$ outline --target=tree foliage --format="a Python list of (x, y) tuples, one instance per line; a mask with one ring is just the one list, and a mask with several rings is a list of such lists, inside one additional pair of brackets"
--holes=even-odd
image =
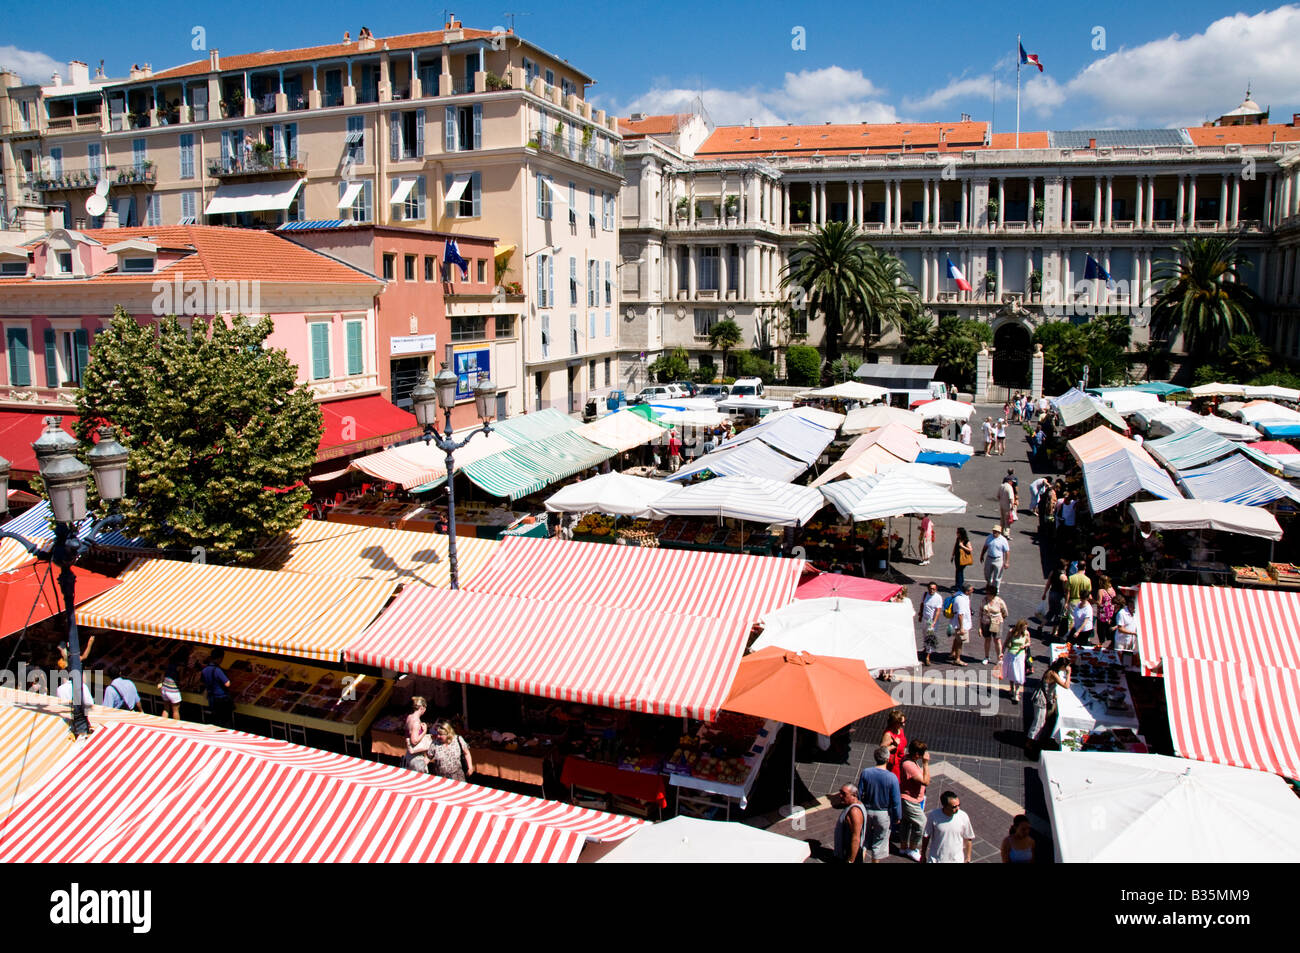
[(685, 349), (680, 347), (661, 356), (650, 364), (649, 371), (661, 383), (684, 380), (690, 373), (689, 355)]
[(857, 228), (845, 222), (830, 222), (813, 232), (793, 249), (782, 277), (782, 288), (793, 292), (811, 312), (820, 312), (825, 317), (825, 348), (827, 359), (833, 363), (840, 355), (840, 339), (846, 327), (861, 315), (870, 296), (871, 270), (870, 257), (872, 251)]
[(174, 317), (142, 326), (119, 307), (108, 329), (97, 336), (77, 399), (77, 437), (87, 442), (97, 426), (107, 422), (119, 428), (119, 440), (130, 450), (127, 497), (122, 506), (127, 530), (158, 548), (203, 549), (208, 560), (237, 562), (251, 559), (258, 539), (278, 535), (299, 525), (311, 491), (302, 483), (315, 460), (322, 431), (322, 415), (309, 390), (296, 384), (297, 369), (282, 350), (267, 350), (262, 346), (274, 327), (269, 317), (252, 324), (239, 315), (230, 324), (196, 318), (188, 333)]
[(1128, 346), (1131, 340), (1131, 326), (1126, 316), (1119, 315), (1098, 315), (1082, 325), (1061, 321), (1049, 322), (1036, 329), (1033, 340), (1043, 346), (1044, 364), (1044, 387), (1049, 392), (1060, 393), (1076, 385), (1083, 376), (1084, 367), (1088, 368), (1089, 386), (1122, 382), (1129, 362)]
[(792, 345), (786, 349), (787, 376), (789, 383), (795, 386), (814, 386), (820, 381), (821, 356), (816, 348), (804, 345)]
[(1217, 354), (1218, 359), (1197, 365), (1193, 375), (1193, 385), (1215, 382), (1268, 385), (1295, 386), (1280, 379), (1294, 377), (1285, 368), (1274, 353), (1254, 334), (1239, 334), (1229, 338)]
[(728, 318), (713, 325), (709, 331), (710, 348), (721, 351), (722, 357), (722, 367), (726, 367), (728, 352), (737, 347), (743, 342), (743, 332), (739, 325), (733, 320)]
[(982, 347), (992, 342), (993, 335), (991, 327), (983, 321), (952, 316), (940, 318), (931, 335), (932, 361), (926, 362), (938, 364), (937, 379), (963, 387), (971, 386), (974, 382), (978, 355)]
[(1185, 349), (1193, 357), (1206, 358), (1213, 354), (1234, 334), (1254, 333), (1259, 298), (1245, 283), (1241, 274), (1251, 263), (1238, 249), (1235, 240), (1212, 236), (1190, 238), (1179, 244), (1177, 260), (1158, 261), (1154, 276), (1157, 289), (1152, 312), (1153, 335), (1172, 341), (1176, 334), (1181, 333)]
[(771, 382), (776, 378), (775, 365), (751, 350), (740, 350), (734, 356), (736, 373), (734, 377), (757, 377), (766, 382)]

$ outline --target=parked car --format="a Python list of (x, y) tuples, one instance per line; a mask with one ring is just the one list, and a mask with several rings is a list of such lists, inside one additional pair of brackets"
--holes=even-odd
[(606, 402), (607, 409), (611, 411), (617, 411), (628, 405), (628, 401), (623, 390), (613, 390), (607, 395)]
[(715, 400), (720, 400), (730, 396), (730, 389), (728, 385), (720, 384), (707, 384), (700, 387), (697, 397)]
[(744, 397), (762, 397), (764, 393), (764, 385), (761, 379), (756, 377), (739, 378), (731, 385), (729, 396)]
[(672, 386), (679, 388), (682, 392), (682, 396), (693, 397), (697, 396), (699, 389), (695, 383), (690, 381), (673, 382)]
[(653, 385), (642, 389), (639, 393), (628, 400), (629, 404), (637, 404), (653, 402), (661, 402), (682, 396), (680, 393), (676, 393), (667, 385)]

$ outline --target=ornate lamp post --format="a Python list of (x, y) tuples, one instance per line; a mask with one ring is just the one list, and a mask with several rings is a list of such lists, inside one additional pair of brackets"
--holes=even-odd
[[(490, 421), (495, 417), (495, 396), (498, 388), (484, 377), (473, 389), (481, 427), (472, 431), (460, 441), (454, 441), (451, 418), (458, 387), (458, 376), (443, 363), (441, 370), (431, 383), (424, 375), (412, 391), (413, 409), (418, 422), (424, 429), (423, 435), (426, 445), (432, 443), (445, 452), (446, 480), (448, 491), (448, 549), (451, 589), (458, 590), (458, 573), (454, 503), (454, 451), (464, 447), (475, 435), (491, 433)], [(437, 425), (437, 410), (440, 404), (445, 414), (444, 430), (440, 432)]]
[[(89, 543), (77, 534), (75, 526), (86, 518), (89, 477), (93, 474), (100, 498), (111, 504), (119, 502), (124, 494), (128, 452), (115, 438), (111, 427), (99, 428), (100, 440), (88, 454), (92, 465), (88, 467), (76, 458), (79, 443), (60, 428), (62, 417), (46, 417), (46, 429), (32, 445), (37, 457), (39, 470), (55, 521), (53, 547), (46, 551), (19, 534), (0, 529), (0, 537), (16, 540), (35, 558), (49, 561), (60, 568), (59, 582), (66, 618), (69, 664), (72, 680), (72, 729), (75, 736), (89, 735), (91, 730), (85, 711), (79, 637), (75, 617), (75, 576), (71, 567), (78, 557), (89, 549)], [(0, 514), (6, 513), (10, 463), (0, 457)], [(86, 539), (90, 539), (123, 520), (119, 514), (96, 521)]]

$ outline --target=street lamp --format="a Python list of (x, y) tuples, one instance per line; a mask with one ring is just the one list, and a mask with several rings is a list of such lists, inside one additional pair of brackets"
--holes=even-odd
[[(71, 565), (89, 548), (89, 544), (77, 535), (75, 525), (86, 517), (89, 477), (93, 474), (100, 498), (111, 504), (119, 502), (124, 494), (128, 452), (115, 438), (111, 427), (99, 428), (100, 440), (88, 455), (91, 465), (87, 466), (76, 458), (79, 443), (60, 428), (62, 417), (44, 418), (46, 429), (32, 445), (55, 522), (53, 546), (47, 551), (17, 533), (0, 529), (0, 538), (13, 539), (38, 559), (47, 560), (60, 568), (59, 581), (66, 617), (69, 664), (72, 681), (72, 730), (75, 737), (91, 734), (91, 728), (85, 712), (79, 638), (75, 617), (75, 577)], [(0, 516), (8, 512), (8, 485), (11, 464), (0, 456)], [(123, 520), (119, 514), (96, 521), (87, 537), (91, 537)]]
[[(433, 443), (445, 452), (446, 483), (448, 490), (448, 533), (449, 583), (452, 590), (459, 589), (454, 502), (454, 451), (464, 447), (475, 435), (491, 433), (490, 421), (495, 417), (495, 399), (497, 388), (486, 378), (481, 379), (474, 388), (476, 407), (481, 427), (472, 431), (460, 441), (454, 441), (451, 417), (458, 391), (458, 376), (443, 363), (442, 368), (431, 383), (424, 374), (411, 393), (416, 420), (424, 429), (423, 438), (426, 444)], [(445, 413), (445, 424), (442, 433), (437, 428), (437, 411), (439, 404)]]

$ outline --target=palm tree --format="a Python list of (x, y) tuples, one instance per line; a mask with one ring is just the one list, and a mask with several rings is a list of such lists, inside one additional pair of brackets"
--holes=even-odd
[(1205, 357), (1217, 350), (1235, 333), (1255, 333), (1254, 315), (1259, 305), (1259, 298), (1242, 280), (1241, 271), (1251, 263), (1238, 251), (1235, 240), (1218, 237), (1186, 239), (1177, 249), (1179, 259), (1159, 261), (1155, 277), (1158, 289), (1153, 304), (1152, 335), (1170, 340), (1180, 331), (1186, 352), (1196, 357)]
[(795, 290), (796, 299), (801, 298), (805, 308), (823, 313), (826, 322), (825, 351), (828, 364), (833, 364), (840, 356), (840, 337), (855, 312), (861, 314), (872, 296), (873, 270), (870, 260), (871, 250), (856, 227), (845, 222), (830, 222), (811, 234), (794, 248), (782, 275), (781, 286), (783, 290)]
[(882, 334), (886, 326), (900, 329), (907, 317), (917, 315), (921, 310), (921, 302), (915, 285), (903, 262), (895, 256), (880, 252), (871, 246), (867, 246), (870, 280), (870, 295), (861, 314), (862, 346), (863, 358), (865, 362), (873, 328), (878, 328), (877, 334)]
[(722, 355), (721, 376), (727, 376), (727, 352), (743, 343), (743, 332), (735, 320), (726, 319), (712, 326), (709, 331), (709, 339), (711, 348), (721, 351)]

